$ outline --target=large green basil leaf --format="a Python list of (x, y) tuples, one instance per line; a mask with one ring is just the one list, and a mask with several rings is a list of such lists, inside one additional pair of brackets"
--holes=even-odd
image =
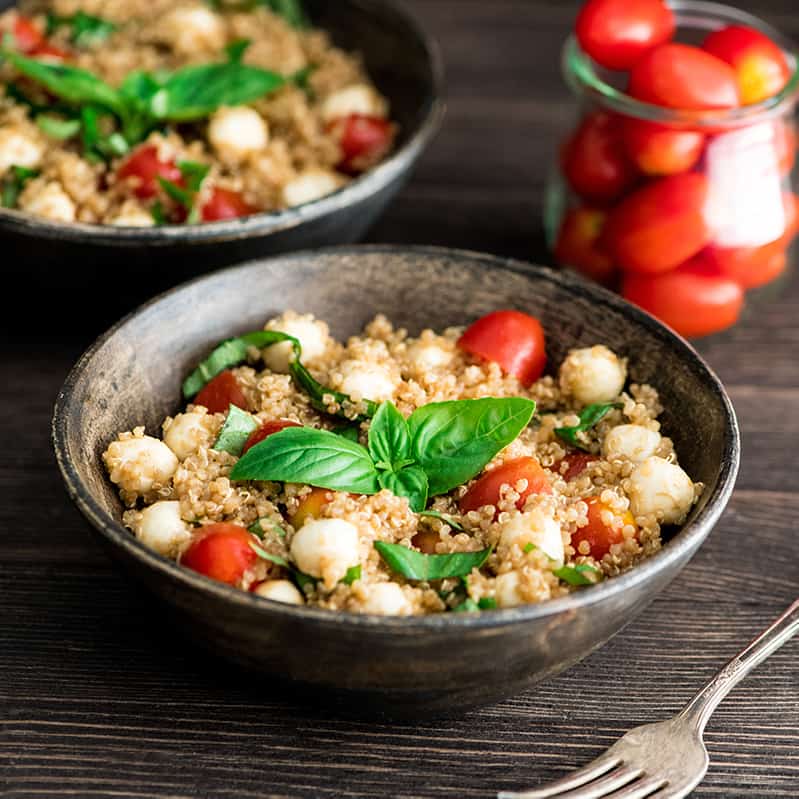
[(298, 427), (285, 429), (270, 436), (247, 451), (234, 467), (230, 475), (231, 480), (249, 480), (291, 482), (362, 494), (375, 494), (379, 489), (377, 472), (367, 450), (360, 445), (328, 431), (305, 427)]
[(427, 476), (422, 468), (418, 466), (408, 466), (397, 471), (378, 471), (378, 479), (381, 487), (390, 491), (398, 496), (407, 498), (412, 511), (417, 512), (423, 511), (427, 503), (428, 487), (428, 481)]
[(212, 448), (218, 451), (223, 451), (235, 456), (239, 456), (250, 434), (259, 427), (258, 421), (250, 414), (231, 404), (226, 419)]
[(428, 581), (467, 576), (474, 568), (479, 568), (484, 564), (491, 552), (490, 548), (477, 552), (427, 555), (400, 545), (377, 541), (374, 545), (381, 556), (391, 569), (410, 580)]
[(489, 398), (432, 403), (418, 408), (408, 420), (412, 440), (411, 455), (428, 475), (430, 497), (442, 494), (474, 477), (497, 453), (514, 440), (528, 424), (535, 410), (535, 401), (516, 397), (512, 398)]
[(370, 455), (378, 468), (391, 470), (403, 468), (410, 459), (410, 451), (411, 441), (407, 421), (392, 402), (387, 401), (380, 404), (370, 426), (368, 436), (368, 446)]
[(586, 406), (579, 414), (579, 422), (576, 426), (561, 427), (554, 430), (555, 434), (563, 440), (575, 448), (587, 451), (587, 448), (581, 443), (577, 437), (578, 433), (589, 430), (597, 424), (613, 409), (623, 408), (622, 403), (600, 403)]

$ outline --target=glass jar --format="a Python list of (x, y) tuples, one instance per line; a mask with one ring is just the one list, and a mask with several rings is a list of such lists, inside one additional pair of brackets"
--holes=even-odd
[(544, 224), (547, 241), (558, 262), (616, 290), (659, 317), (686, 336), (697, 336), (723, 329), (738, 320), (745, 290), (778, 285), (788, 272), (789, 247), (799, 229), (799, 214), (793, 176), (796, 151), (796, 131), (793, 113), (799, 90), (798, 58), (793, 44), (763, 21), (737, 9), (710, 2), (674, 0), (668, 4), (676, 16), (678, 42), (697, 45), (712, 31), (731, 25), (745, 25), (762, 32), (782, 49), (792, 73), (786, 85), (777, 95), (759, 103), (723, 111), (676, 110), (641, 102), (624, 93), (625, 74), (600, 68), (581, 48), (573, 35), (565, 43), (562, 63), (565, 80), (580, 102), (580, 119), (562, 139), (559, 160), (548, 182), (544, 206)]

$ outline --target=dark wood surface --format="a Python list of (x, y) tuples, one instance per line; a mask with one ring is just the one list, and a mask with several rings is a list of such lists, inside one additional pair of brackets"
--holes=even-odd
[[(755, 307), (735, 332), (699, 345), (729, 387), (743, 428), (743, 464), (735, 497), (711, 538), (674, 584), (612, 642), (569, 672), (506, 702), (455, 718), (410, 724), (359, 720), (340, 709), (309, 705), (301, 696), (231, 672), (182, 644), (178, 635), (164, 629), (136, 590), (121, 578), (61, 488), (47, 439), (51, 406), (62, 379), (91, 336), (70, 334), (68, 308), (62, 318), (36, 319), (0, 339), (3, 366), (0, 394), (0, 796), (9, 797), (448, 797), (491, 797), (499, 789), (521, 788), (556, 776), (592, 758), (629, 727), (671, 715), (727, 659), (799, 594), (797, 527), (799, 500), (795, 456), (799, 442), (799, 324), (796, 316), (799, 288), (795, 280), (780, 299)], [(546, 260), (538, 219), (542, 189), (555, 141), (573, 109), (557, 71), (557, 49), (573, 16), (574, 4), (525, 0), (414, 0), (413, 9), (442, 42), (449, 75), (449, 113), (445, 128), (408, 188), (370, 235), (373, 241), (434, 243)], [(718, 710), (707, 730), (711, 769), (696, 797), (797, 797), (799, 791), (799, 645), (795, 640), (760, 667)], [(790, 33), (799, 34), (793, 0), (763, 0), (749, 7)]]

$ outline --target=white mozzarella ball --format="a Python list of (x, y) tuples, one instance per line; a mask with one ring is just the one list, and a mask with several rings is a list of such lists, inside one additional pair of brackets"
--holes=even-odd
[(22, 209), (34, 215), (43, 217), (51, 221), (64, 222), (75, 222), (77, 211), (75, 204), (71, 198), (57, 182), (52, 182), (46, 184), (34, 193), (23, 195), (19, 205)]
[(211, 118), (208, 129), (208, 138), (215, 151), (224, 159), (235, 162), (244, 160), (248, 155), (265, 149), (269, 140), (269, 133), (267, 123), (254, 109), (244, 106), (220, 108)]
[(143, 509), (139, 515), (134, 527), (134, 531), (138, 540), (154, 551), (169, 558), (176, 558), (185, 543), (191, 539), (191, 528), (181, 517), (179, 501), (160, 501)]
[(512, 571), (498, 576), (495, 583), (495, 594), (497, 605), (501, 608), (513, 607), (524, 603), (519, 591), (519, 582), (520, 580), (518, 572)]
[(303, 605), (305, 601), (303, 596), (293, 583), (287, 580), (270, 580), (261, 583), (255, 588), (254, 593), (259, 596), (279, 602), (296, 605)]
[(175, 51), (181, 55), (189, 56), (196, 55), (197, 51), (210, 50), (221, 50), (225, 43), (225, 32), (223, 24), (218, 15), (203, 5), (184, 6), (172, 9), (162, 21), (162, 30)]
[(639, 425), (631, 424), (622, 424), (609, 431), (602, 443), (602, 454), (609, 459), (625, 458), (636, 463), (640, 463), (653, 455), (660, 445), (661, 437), (659, 433)]
[(448, 365), (451, 361), (453, 357), (453, 353), (434, 343), (424, 343), (420, 341), (409, 346), (407, 352), (408, 359), (417, 367), (424, 370), (433, 370)]
[(296, 532), (291, 543), (290, 550), (292, 558), (302, 572), (322, 580), (327, 590), (332, 590), (338, 582), (346, 576), (348, 570), (359, 563), (359, 539), (356, 527), (343, 519), (311, 519)]
[(167, 485), (177, 469), (179, 462), (172, 450), (160, 440), (149, 436), (141, 436), (117, 440), (110, 444), (103, 457), (112, 481), (125, 491), (140, 494), (146, 494), (154, 488)]
[(530, 511), (513, 516), (503, 524), (500, 537), (500, 543), (508, 547), (515, 545), (522, 549), (528, 544), (532, 544), (559, 565), (563, 565), (564, 557), (564, 547), (560, 525), (553, 516), (536, 507)]
[(35, 168), (40, 164), (43, 154), (43, 146), (32, 138), (15, 129), (9, 128), (0, 129), (0, 176), (13, 166), (18, 166), (28, 168)]
[(627, 491), (630, 501), (631, 510), (634, 516), (654, 516), (660, 522), (668, 524), (678, 524), (683, 522), (694, 501), (694, 484), (682, 468), (660, 457), (651, 456), (637, 466), (629, 477)]
[(286, 206), (291, 207), (302, 205), (322, 198), (334, 192), (344, 184), (340, 176), (327, 170), (317, 169), (308, 169), (284, 185), (282, 192), (283, 200)]
[(207, 425), (209, 417), (204, 413), (193, 412), (180, 414), (174, 417), (165, 430), (163, 438), (164, 442), (178, 458), (181, 462), (201, 447), (210, 443), (210, 435)]
[(400, 586), (390, 581), (373, 585), (368, 588), (367, 598), (363, 606), (363, 612), (376, 615), (409, 615), (411, 611), (411, 606)]
[[(329, 343), (329, 329), (325, 323), (314, 319), (313, 315), (284, 315), (268, 322), (266, 326), (267, 330), (279, 331), (295, 337), (300, 343), (302, 350), (302, 363), (307, 363), (323, 355)], [(293, 357), (293, 350), (291, 342), (281, 342), (265, 349), (263, 357), (268, 368), (275, 372), (286, 374), (289, 370), (289, 366)]]
[(135, 204), (125, 204), (111, 221), (112, 225), (120, 227), (152, 227), (155, 223), (151, 213)]
[(355, 400), (370, 399), (377, 402), (391, 399), (397, 387), (397, 382), (388, 369), (378, 364), (364, 361), (351, 360), (343, 362), (339, 367), (341, 378), (339, 382), (340, 390)]
[(339, 90), (329, 95), (322, 104), (322, 115), (325, 122), (330, 122), (354, 114), (370, 116), (385, 116), (386, 110), (384, 101), (374, 89), (365, 84), (355, 84)]
[(609, 402), (617, 398), (622, 391), (626, 378), (626, 370), (623, 362), (609, 349), (602, 344), (592, 347), (572, 350), (564, 361), (560, 368), (560, 385), (562, 390), (583, 406), (592, 404)]

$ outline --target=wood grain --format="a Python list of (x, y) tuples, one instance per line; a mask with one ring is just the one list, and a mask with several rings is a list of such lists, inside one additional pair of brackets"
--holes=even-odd
[[(138, 592), (120, 577), (62, 491), (50, 451), (47, 428), (53, 399), (67, 371), (90, 337), (69, 334), (68, 316), (53, 321), (51, 336), (32, 339), (28, 329), (0, 338), (4, 366), (0, 398), (0, 797), (116, 797), (174, 799), (218, 797), (485, 797), (554, 777), (592, 758), (629, 727), (671, 714), (727, 659), (798, 594), (796, 524), (799, 490), (794, 457), (799, 441), (799, 373), (797, 369), (799, 288), (795, 280), (778, 299), (751, 307), (743, 325), (699, 346), (730, 389), (742, 425), (744, 453), (738, 489), (722, 522), (686, 570), (639, 619), (604, 648), (565, 674), (506, 702), (457, 718), (415, 724), (359, 721), (356, 709), (334, 702), (313, 707), (298, 690), (257, 682), (199, 654), (163, 627)], [(557, 53), (576, 4), (539, 0), (413, 0), (409, 5), (442, 42), (449, 75), (449, 115), (444, 129), (402, 196), (373, 231), (370, 240), (446, 244), (538, 260), (547, 258), (539, 227), (540, 197), (556, 140), (573, 109), (558, 76)], [(799, 791), (799, 661), (796, 641), (771, 658), (723, 703), (706, 731), (712, 766), (696, 797), (797, 797)], [(792, 0), (761, 0), (748, 6), (788, 32), (799, 36), (799, 22)]]

